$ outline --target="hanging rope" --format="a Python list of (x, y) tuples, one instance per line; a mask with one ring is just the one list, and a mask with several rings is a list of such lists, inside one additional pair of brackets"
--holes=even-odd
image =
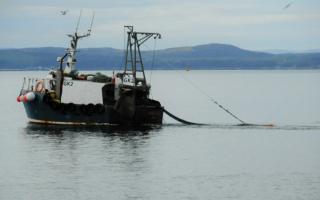
[[(193, 86), (195, 88), (200, 92), (207, 97), (220, 108), (237, 120), (242, 123), (235, 126), (242, 126), (261, 127), (272, 128), (276, 125), (269, 123), (271, 124), (258, 124), (246, 123), (246, 122), (242, 120), (226, 108), (220, 104), (210, 96), (204, 91), (195, 84), (190, 80), (185, 77), (182, 73), (179, 73), (183, 79)], [(209, 124), (197, 123), (184, 120), (174, 115), (165, 109), (163, 107), (163, 110), (167, 115), (180, 122), (187, 125), (211, 125)], [(176, 72), (178, 73), (177, 70)]]
[(171, 113), (164, 108), (163, 109), (163, 110), (167, 115), (176, 120), (184, 124), (189, 125), (207, 125), (205, 124), (198, 123), (187, 121), (176, 116)]
[(205, 96), (207, 97), (220, 108), (237, 120), (242, 124), (246, 125), (249, 124), (245, 122), (238, 117), (226, 108), (219, 103), (204, 91), (195, 84), (190, 80), (186, 78), (183, 74), (177, 71), (176, 72), (181, 75), (182, 78), (196, 89)]

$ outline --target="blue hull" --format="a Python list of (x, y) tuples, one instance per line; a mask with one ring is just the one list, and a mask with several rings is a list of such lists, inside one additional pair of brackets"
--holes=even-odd
[(159, 106), (139, 105), (136, 106), (134, 116), (127, 116), (118, 112), (113, 105), (104, 105), (100, 104), (97, 110), (93, 105), (90, 106), (86, 105), (68, 104), (52, 103), (44, 101), (44, 94), (40, 93), (36, 93), (36, 98), (32, 101), (23, 103), (28, 117), (30, 122), (48, 124), (62, 124), (97, 125), (133, 125), (156, 124), (162, 124), (163, 112), (163, 107)]

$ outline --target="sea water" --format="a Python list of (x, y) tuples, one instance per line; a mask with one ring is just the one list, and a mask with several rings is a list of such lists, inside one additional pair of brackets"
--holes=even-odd
[[(0, 199), (130, 199), (233, 199), (254, 200), (301, 199), (316, 200), (320, 198), (320, 71), (192, 71), (147, 71), (147, 80), (152, 86), (151, 97), (160, 101), (167, 110), (186, 120), (208, 124), (203, 126), (188, 126), (180, 124), (165, 115), (163, 126), (128, 129), (123, 127), (45, 126), (29, 124), (22, 104), (15, 101), (22, 84), (23, 77), (38, 77), (45, 76), (47, 72), (0, 72), (1, 101), (0, 108)], [(243, 121), (256, 124), (274, 124), (274, 127), (252, 126), (248, 127), (236, 126), (240, 122), (218, 107), (214, 101), (219, 103)]]

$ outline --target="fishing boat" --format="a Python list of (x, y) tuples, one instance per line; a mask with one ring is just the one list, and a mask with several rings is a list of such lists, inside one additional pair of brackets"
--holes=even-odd
[(70, 46), (62, 57), (56, 58), (59, 64), (54, 70), (50, 70), (47, 76), (42, 78), (24, 78), (21, 90), (16, 100), (23, 103), (29, 121), (33, 123), (50, 124), (89, 125), (137, 125), (162, 124), (163, 115), (164, 109), (160, 102), (149, 97), (151, 85), (147, 83), (142, 56), (140, 50), (141, 45), (149, 39), (161, 39), (160, 33), (144, 32), (136, 32), (133, 26), (125, 26), (127, 33), (127, 43), (126, 47), (123, 71), (108, 76), (100, 73), (92, 74), (82, 74), (76, 68), (77, 61), (76, 57), (78, 40), (90, 36), (91, 27), (86, 34), (79, 34), (76, 28), (75, 33), (67, 35), (71, 38)]

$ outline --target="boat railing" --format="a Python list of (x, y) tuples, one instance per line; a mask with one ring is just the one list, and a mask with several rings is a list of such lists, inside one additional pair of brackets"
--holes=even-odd
[(56, 84), (56, 79), (52, 78), (38, 78), (28, 77), (24, 77), (23, 80), (21, 91), (21, 92), (26, 91), (24, 92), (28, 91), (43, 92), (47, 91), (49, 92), (54, 91), (54, 88)]

